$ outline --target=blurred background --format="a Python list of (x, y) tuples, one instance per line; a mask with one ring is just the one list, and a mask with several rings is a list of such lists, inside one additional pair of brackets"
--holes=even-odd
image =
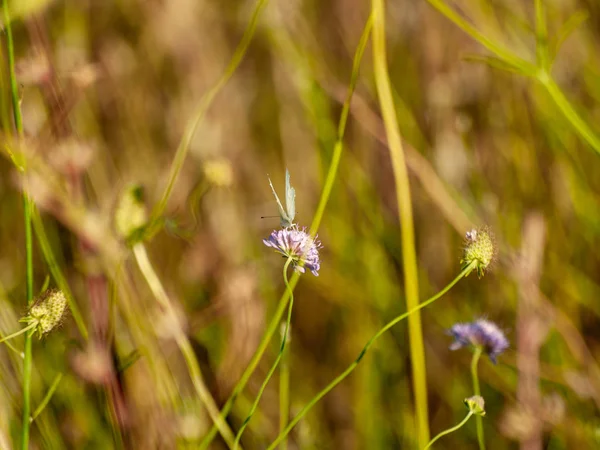
[[(63, 375), (54, 396), (32, 425), (31, 449), (195, 448), (212, 424), (195, 392), (183, 358), (173, 339), (173, 325), (161, 310), (115, 225), (120, 196), (133, 185), (141, 186), (148, 211), (159, 202), (168, 182), (171, 162), (201, 98), (221, 78), (250, 20), (255, 2), (238, 0), (12, 1), (15, 51), (25, 139), (14, 140), (5, 38), (3, 34), (1, 119), (4, 158), (0, 159), (0, 330), (3, 336), (15, 332), (25, 311), (25, 253), (20, 178), (8, 151), (23, 150), (31, 176), (25, 184), (40, 210), (34, 238), (35, 293), (50, 275), (50, 287), (61, 283), (55, 274), (62, 273), (78, 309), (58, 330), (33, 344), (32, 408), (36, 408), (59, 373)], [(455, 322), (487, 317), (504, 329), (511, 345), (494, 366), (487, 358), (480, 363), (481, 384), (486, 403), (485, 432), (491, 449), (582, 449), (600, 446), (600, 333), (600, 156), (577, 134), (545, 92), (531, 80), (472, 60), (487, 52), (425, 1), (394, 0), (387, 3), (388, 63), (411, 182), (421, 298), (435, 294), (459, 273), (464, 234), (473, 227), (488, 225), (495, 234), (500, 253), (492, 271), (479, 281), (473, 273), (422, 314), (432, 435), (457, 423), (466, 415), (462, 400), (472, 394), (469, 350), (450, 351), (447, 331)], [(353, 0), (270, 1), (260, 15), (256, 32), (238, 69), (217, 94), (196, 131), (158, 229), (143, 245), (177, 312), (217, 405), (223, 404), (254, 353), (283, 291), (282, 259), (261, 243), (278, 224), (277, 207), (268, 184), (267, 174), (282, 197), (286, 166), (296, 191), (297, 223), (310, 226), (330, 162), (341, 108), (350, 79), (353, 58), (371, 3)], [(302, 275), (295, 292), (290, 348), (291, 416), (354, 360), (365, 343), (381, 326), (405, 310), (400, 237), (393, 173), (375, 91), (370, 44), (366, 50), (350, 114), (340, 169), (318, 234), (322, 243), (320, 276)], [(289, 449), (368, 449), (413, 448), (416, 439), (406, 321), (387, 332), (349, 378), (321, 401), (291, 433)], [(593, 0), (547, 0), (546, 4), (555, 80), (584, 119), (600, 133), (600, 4)], [(451, 6), (478, 29), (529, 61), (535, 62), (534, 2), (461, 0)], [(16, 448), (20, 431), (22, 359), (3, 344), (0, 348), (0, 448)], [(278, 431), (278, 382), (275, 376), (242, 440), (244, 448), (266, 448)], [(234, 433), (240, 426), (279, 348), (277, 334), (228, 419)], [(474, 422), (438, 442), (437, 448), (476, 448)], [(217, 438), (211, 448), (226, 448)], [(12, 345), (22, 349), (21, 336)]]

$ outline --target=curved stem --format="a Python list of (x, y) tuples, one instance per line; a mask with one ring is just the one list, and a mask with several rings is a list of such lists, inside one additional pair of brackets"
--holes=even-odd
[(279, 442), (281, 442), (294, 427), (308, 412), (316, 403), (334, 388), (350, 374), (358, 365), (368, 350), (378, 338), (395, 325), (407, 317), (432, 303), (441, 297), (446, 293), (459, 281), (475, 269), (476, 263), (475, 261), (462, 270), (459, 275), (444, 288), (436, 294), (416, 307), (400, 315), (389, 322), (374, 335), (366, 344), (356, 359), (348, 368), (332, 381), (322, 390), (310, 400), (294, 418), (290, 422), (283, 432), (279, 434), (273, 442), (268, 448), (268, 450), (274, 449)]
[(58, 386), (64, 374), (60, 373), (55, 377), (53, 382), (46, 395), (40, 404), (35, 410), (33, 414), (30, 419), (30, 422), (33, 422), (41, 413), (47, 405), (52, 397)]
[(177, 322), (176, 314), (172, 306), (169, 298), (158, 276), (155, 272), (149, 259), (145, 248), (142, 243), (138, 243), (133, 247), (133, 251), (136, 261), (141, 272), (158, 302), (162, 307), (165, 313), (170, 316), (177, 324), (174, 328), (174, 338), (186, 362), (187, 368), (195, 390), (197, 394), (203, 403), (211, 419), (223, 437), (230, 448), (233, 447), (234, 439), (233, 433), (224, 419), (219, 416), (219, 411), (214, 400), (205, 384), (196, 358), (192, 347), (187, 337)]
[(249, 423), (259, 404), (262, 396), (283, 355), (287, 339), (287, 335), (290, 324), (293, 304), (293, 293), (290, 289), (289, 283), (287, 275), (287, 271), (292, 261), (292, 258), (288, 258), (283, 269), (283, 276), (285, 284), (290, 296), (287, 319), (285, 325), (284, 333), (282, 338), (279, 352), (274, 362), (268, 372), (267, 375), (260, 388), (248, 414), (239, 430), (235, 439), (234, 449), (237, 450), (242, 434)]
[[(343, 147), (343, 140), (346, 122), (352, 97), (358, 76), (360, 64), (369, 36), (371, 28), (371, 21), (370, 17), (366, 24), (354, 57), (353, 69), (346, 99), (343, 105), (341, 114), (337, 140), (335, 144), (331, 163), (328, 170), (324, 187), (310, 229), (310, 233), (313, 237), (318, 230), (336, 178)], [(299, 273), (295, 272), (290, 279), (289, 288), (282, 296), (278, 304), (275, 312), (256, 351), (246, 369), (235, 386), (229, 398), (221, 410), (221, 417), (225, 418), (231, 410), (235, 401), (247, 383), (263, 355), (271, 339), (276, 332), (288, 301), (299, 279)], [(216, 435), (217, 431), (214, 424), (200, 444), (200, 449), (206, 449)]]
[(246, 52), (253, 37), (260, 15), (269, 0), (258, 0), (241, 40), (236, 49), (224, 72), (215, 84), (209, 91), (205, 93), (201, 100), (194, 116), (190, 119), (186, 125), (182, 139), (176, 151), (171, 168), (167, 185), (161, 199), (154, 209), (152, 213), (151, 225), (157, 221), (164, 211), (187, 155), (191, 141), (199, 125), (215, 97), (229, 80), (241, 62)]
[(542, 84), (558, 108), (573, 127), (580, 135), (596, 152), (600, 154), (600, 138), (580, 116), (572, 105), (568, 100), (556, 82), (545, 72), (544, 72), (537, 77), (538, 81)]
[(6, 341), (4, 342), (7, 347), (15, 353), (22, 359), (24, 359), (24, 352), (23, 352), (19, 350), (8, 341)]
[[(484, 349), (480, 346), (476, 346), (474, 352), (471, 363), (471, 373), (473, 381), (473, 387), (474, 395), (481, 396), (478, 375), (478, 363)], [(479, 447), (480, 450), (485, 450), (485, 444), (483, 424), (482, 417), (477, 414), (476, 421), (477, 435)]]
[[(402, 257), (407, 310), (414, 310), (419, 302), (419, 286), (410, 185), (402, 141), (397, 118), (387, 64), (385, 24), (385, 0), (372, 0), (372, 13), (374, 21), (373, 36), (373, 58), (375, 81), (390, 154), (395, 182), (397, 206), (399, 215), (402, 249)], [(427, 395), (425, 354), (420, 313), (409, 316), (408, 325), (413, 390), (415, 406), (417, 440), (421, 448), (430, 440)]]
[(1, 339), (0, 338), (0, 343), (11, 339), (25, 333), (30, 330), (34, 328), (38, 325), (38, 324), (37, 320), (26, 327)]
[(32, 220), (33, 228), (37, 238), (37, 241), (53, 278), (60, 289), (65, 295), (69, 304), (70, 314), (73, 318), (80, 333), (86, 341), (88, 338), (88, 332), (82, 315), (74, 299), (65, 277), (55, 257), (44, 227), (42, 219), (36, 208), (32, 214)]
[(432, 439), (427, 445), (424, 449), (424, 450), (428, 450), (437, 440), (446, 435), (458, 430), (459, 429), (468, 421), (473, 414), (473, 412), (469, 411), (467, 415), (465, 417), (460, 423), (453, 427), (448, 429), (441, 432)]

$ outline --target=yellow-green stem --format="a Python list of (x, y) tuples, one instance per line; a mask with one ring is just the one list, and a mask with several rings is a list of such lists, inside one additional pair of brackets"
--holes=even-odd
[(1, 339), (0, 338), (0, 343), (4, 342), (20, 335), (25, 333), (30, 330), (34, 328), (38, 325), (38, 322), (34, 322), (22, 329), (5, 337)]
[[(407, 309), (411, 310), (417, 307), (419, 300), (417, 264), (414, 237), (413, 218), (409, 179), (393, 100), (392, 91), (387, 68), (385, 33), (385, 17), (384, 0), (372, 0), (372, 13), (374, 22), (373, 35), (373, 57), (375, 80), (391, 158), (396, 187), (396, 196), (400, 221), (405, 290)], [(409, 316), (408, 324), (416, 420), (417, 441), (420, 448), (424, 447), (429, 440), (428, 412), (425, 357), (420, 313)]]
[(270, 380), (283, 356), (285, 349), (289, 327), (291, 322), (291, 317), (293, 305), (293, 293), (290, 289), (287, 273), (289, 267), (293, 260), (292, 258), (288, 258), (283, 268), (283, 276), (286, 288), (289, 292), (290, 299), (288, 309), (287, 319), (285, 323), (284, 333), (281, 340), (280, 349), (276, 358), (266, 376), (249, 411), (247, 416), (244, 421), (237, 434), (235, 440), (234, 450), (237, 450), (242, 435), (258, 407), (263, 394)]
[[(16, 80), (15, 69), (14, 46), (8, 2), (7, 0), (3, 0), (3, 9), (4, 23), (7, 39), (7, 43), (12, 105), (15, 127), (19, 138), (23, 137), (23, 126), (19, 100), (17, 78)], [(30, 424), (29, 420), (30, 410), (30, 392), (32, 361), (32, 338), (29, 333), (25, 335), (23, 377), (23, 381), (22, 385), (23, 393), (22, 418), (21, 441), (21, 449), (26, 450), (29, 445), (29, 432)], [(33, 251), (32, 236), (31, 213), (31, 202), (25, 190), (23, 196), (23, 206), (26, 258), (26, 295), (27, 307), (33, 302)]]
[[(474, 352), (471, 363), (471, 372), (473, 383), (473, 387), (474, 395), (481, 396), (478, 375), (478, 363), (484, 349), (480, 346), (476, 346)], [(481, 450), (485, 450), (485, 441), (484, 434), (482, 417), (477, 414), (476, 421), (477, 434), (479, 449)]]
[(282, 431), (268, 448), (268, 450), (273, 450), (308, 412), (313, 406), (354, 371), (368, 350), (375, 342), (375, 341), (387, 331), (401, 321), (429, 305), (440, 298), (452, 288), (459, 281), (475, 269), (477, 262), (473, 262), (462, 270), (457, 277), (444, 288), (436, 294), (425, 301), (420, 303), (414, 308), (400, 315), (389, 322), (382, 328), (369, 340), (353, 363), (343, 372), (331, 382), (308, 402), (296, 416), (292, 419), (283, 432)]
[[(317, 209), (310, 228), (310, 233), (313, 237), (318, 230), (336, 178), (343, 147), (343, 139), (352, 97), (358, 77), (359, 68), (370, 33), (372, 25), (371, 17), (369, 17), (362, 34), (354, 57), (352, 74), (346, 99), (343, 106), (338, 129), (338, 136), (334, 147), (333, 154)], [(225, 404), (221, 411), (221, 418), (226, 417), (230, 412), (237, 397), (241, 393), (257, 366), (265, 351), (271, 339), (276, 332), (288, 301), (299, 279), (299, 273), (295, 272), (290, 279), (289, 286), (280, 299), (272, 318), (256, 351)], [(217, 432), (214, 424), (200, 444), (200, 449), (207, 449)]]
[(248, 25), (244, 32), (243, 36), (225, 70), (219, 79), (211, 89), (205, 93), (201, 100), (194, 116), (190, 119), (186, 125), (182, 139), (176, 151), (170, 171), (167, 185), (161, 199), (152, 212), (151, 226), (156, 223), (164, 211), (171, 194), (176, 181), (183, 166), (192, 139), (198, 127), (216, 96), (227, 83), (241, 62), (253, 37), (261, 12), (267, 4), (269, 0), (258, 0), (251, 17)]
[(149, 259), (145, 248), (142, 243), (138, 243), (133, 248), (133, 252), (140, 271), (144, 277), (156, 299), (163, 309), (163, 312), (172, 320), (177, 324), (174, 327), (174, 338), (186, 362), (191, 380), (195, 390), (200, 399), (203, 403), (211, 419), (219, 431), (230, 448), (234, 446), (234, 435), (225, 420), (220, 417), (216, 404), (204, 382), (199, 366), (192, 347), (188, 339), (177, 322), (177, 317), (170, 300), (158, 276), (155, 272)]
[(33, 422), (41, 413), (47, 405), (52, 397), (58, 386), (64, 374), (60, 373), (55, 377), (53, 382), (46, 395), (40, 404), (35, 410), (30, 419), (30, 422)]
[(460, 423), (455, 426), (441, 432), (432, 439), (427, 445), (424, 449), (424, 450), (428, 450), (437, 440), (446, 435), (458, 430), (459, 429), (468, 421), (473, 414), (473, 412), (469, 411), (467, 415), (465, 417)]

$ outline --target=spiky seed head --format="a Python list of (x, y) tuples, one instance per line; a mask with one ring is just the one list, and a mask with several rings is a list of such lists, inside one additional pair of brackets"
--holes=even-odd
[(36, 299), (34, 303), (30, 308), (27, 314), (21, 321), (31, 324), (36, 322), (35, 330), (37, 331), (40, 338), (60, 326), (68, 311), (68, 303), (65, 295), (61, 290), (55, 289), (48, 289)]
[(119, 199), (115, 212), (115, 227), (120, 236), (124, 238), (128, 241), (135, 241), (139, 236), (148, 222), (148, 215), (144, 200), (144, 191), (141, 185), (133, 184), (125, 188)]
[(479, 396), (480, 395), (476, 395), (468, 398), (464, 399), (464, 402), (467, 407), (473, 414), (481, 416), (485, 416), (486, 412), (485, 411), (485, 403), (483, 397)]
[(465, 244), (463, 256), (461, 262), (463, 269), (475, 263), (475, 269), (480, 279), (482, 277), (496, 258), (496, 247), (493, 234), (487, 227), (477, 229), (473, 229), (467, 232), (465, 236)]

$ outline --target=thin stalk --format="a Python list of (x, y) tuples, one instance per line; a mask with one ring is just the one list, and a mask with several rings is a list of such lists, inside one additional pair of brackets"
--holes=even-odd
[(64, 374), (59, 373), (55, 378), (46, 395), (40, 404), (35, 410), (33, 414), (30, 419), (30, 422), (33, 422), (41, 413), (49, 403), (59, 384)]
[(550, 74), (549, 69), (550, 64), (548, 52), (547, 28), (542, 0), (535, 0), (537, 47), (537, 65), (520, 58), (485, 36), (441, 0), (427, 0), (434, 8), (505, 63), (518, 72), (537, 80), (545, 89), (564, 116), (577, 132), (596, 152), (600, 154), (600, 137), (577, 112)]
[[(419, 302), (417, 263), (415, 247), (414, 230), (410, 186), (401, 137), (398, 125), (386, 60), (385, 23), (385, 13), (384, 0), (372, 0), (372, 14), (374, 19), (373, 40), (373, 59), (375, 80), (391, 158), (396, 187), (396, 197), (400, 222), (406, 303), (408, 310), (414, 310)], [(408, 322), (410, 350), (415, 405), (417, 440), (420, 448), (425, 446), (430, 439), (429, 428), (426, 377), (426, 369), (423, 337), (420, 314), (410, 315)]]
[(212, 88), (204, 94), (200, 101), (195, 114), (187, 123), (181, 140), (172, 163), (167, 185), (161, 199), (152, 212), (151, 224), (155, 223), (160, 217), (165, 209), (188, 152), (191, 141), (199, 125), (216, 96), (231, 77), (236, 70), (243, 59), (253, 37), (261, 12), (267, 4), (269, 0), (258, 0), (244, 34), (224, 72)]
[[(219, 411), (214, 400), (205, 384), (196, 358), (192, 346), (178, 323), (174, 328), (174, 338), (186, 362), (191, 380), (197, 394), (203, 403), (211, 419), (216, 426), (230, 448), (234, 446), (234, 436), (226, 421), (219, 416)], [(173, 321), (177, 322), (176, 314), (171, 304), (171, 302), (158, 276), (155, 272), (149, 259), (145, 248), (142, 243), (138, 243), (133, 247), (133, 251), (136, 261), (141, 272), (158, 302), (161, 306), (166, 314), (171, 317)]]
[[(282, 357), (280, 365), (279, 386), (279, 432), (283, 431), (289, 420), (290, 397), (289, 393), (290, 389), (290, 350), (289, 345), (283, 349)], [(284, 339), (288, 339), (289, 329), (289, 325), (287, 322), (284, 331), (285, 335), (282, 335), (282, 347)], [(280, 445), (280, 450), (287, 450), (287, 440), (283, 440)]]
[[(334, 146), (333, 154), (326, 178), (325, 184), (320, 197), (319, 203), (310, 228), (310, 235), (315, 236), (323, 217), (336, 178), (343, 147), (343, 139), (345, 131), (346, 122), (349, 112), (352, 96), (357, 82), (360, 65), (372, 26), (371, 18), (368, 19), (362, 34), (354, 58), (351, 78), (346, 99), (343, 105), (341, 114), (337, 140)], [(236, 399), (244, 388), (257, 366), (277, 329), (283, 315), (290, 296), (299, 280), (299, 273), (295, 271), (290, 280), (289, 289), (285, 291), (280, 299), (275, 312), (259, 345), (248, 366), (241, 376), (239, 381), (234, 387), (230, 396), (221, 410), (220, 418), (225, 418), (231, 410)], [(217, 432), (214, 424), (200, 444), (200, 449), (207, 449)]]
[(600, 154), (600, 138), (581, 117), (566, 97), (555, 81), (547, 74), (543, 72), (538, 78), (538, 80), (546, 90), (558, 108), (573, 127), (594, 150)]
[(473, 412), (469, 411), (467, 415), (465, 417), (460, 423), (453, 427), (448, 429), (441, 432), (432, 439), (427, 445), (424, 449), (424, 450), (428, 450), (437, 440), (446, 435), (458, 430), (459, 429), (468, 421), (473, 414)]
[(65, 276), (62, 272), (58, 263), (54, 255), (39, 212), (35, 210), (32, 215), (33, 228), (35, 232), (39, 246), (50, 271), (58, 287), (65, 295), (68, 301), (70, 312), (80, 333), (86, 341), (88, 337), (88, 332), (85, 323), (71, 292)]
[(449, 6), (445, 4), (443, 0), (427, 0), (430, 5), (447, 18), (484, 47), (507, 64), (517, 69), (524, 74), (530, 76), (534, 76), (537, 70), (535, 65), (517, 56), (510, 51), (506, 49), (500, 44), (490, 39), (484, 35), (460, 15)]
[(5, 337), (1, 339), (0, 338), (0, 343), (4, 342), (20, 335), (25, 333), (30, 330), (36, 327), (39, 324), (36, 322), (34, 322), (22, 329)]
[(4, 342), (7, 347), (15, 353), (22, 359), (24, 359), (24, 352), (23, 352), (19, 350), (15, 347), (8, 341), (6, 341)]
[[(478, 363), (484, 349), (480, 346), (476, 346), (473, 355), (471, 363), (471, 372), (473, 383), (473, 387), (474, 395), (479, 396), (481, 395), (478, 374)], [(480, 450), (485, 450), (485, 442), (483, 424), (482, 417), (477, 414), (476, 421), (477, 435), (479, 447)]]
[(288, 258), (283, 269), (283, 276), (286, 288), (289, 292), (290, 298), (288, 309), (288, 313), (284, 331), (282, 338), (279, 352), (259, 390), (256, 398), (248, 414), (238, 432), (235, 441), (234, 450), (237, 450), (242, 434), (249, 423), (253, 415), (257, 409), (263, 394), (283, 355), (287, 339), (287, 334), (290, 326), (293, 304), (293, 294), (290, 287), (287, 275), (287, 271), (292, 261), (292, 258)]
[(456, 278), (440, 291), (414, 308), (398, 316), (389, 322), (374, 335), (367, 343), (352, 364), (309, 401), (295, 417), (290, 422), (283, 432), (278, 435), (268, 448), (268, 450), (273, 450), (308, 412), (313, 406), (354, 371), (368, 350), (374, 343), (379, 338), (387, 331), (401, 321), (434, 302), (446, 293), (459, 281), (475, 269), (477, 263), (473, 262), (462, 270)]
[(550, 62), (548, 47), (548, 33), (545, 12), (543, 2), (543, 0), (535, 0), (536, 33), (536, 43), (537, 63), (540, 68), (545, 71), (549, 71), (549, 60)]
[[(12, 106), (15, 127), (19, 138), (23, 137), (23, 126), (19, 100), (17, 78), (16, 80), (15, 69), (14, 46), (11, 23), (11, 19), (7, 0), (3, 0), (3, 10), (4, 22), (7, 38), (7, 46), (9, 65)], [(22, 423), (21, 436), (21, 449), (26, 450), (29, 445), (29, 437), (30, 393), (32, 362), (32, 339), (30, 333), (25, 336), (24, 354), (23, 375), (23, 381), (22, 385), (23, 391)], [(26, 294), (27, 306), (29, 307), (33, 300), (33, 251), (31, 217), (31, 202), (25, 190), (23, 192), (23, 208), (26, 255)]]

